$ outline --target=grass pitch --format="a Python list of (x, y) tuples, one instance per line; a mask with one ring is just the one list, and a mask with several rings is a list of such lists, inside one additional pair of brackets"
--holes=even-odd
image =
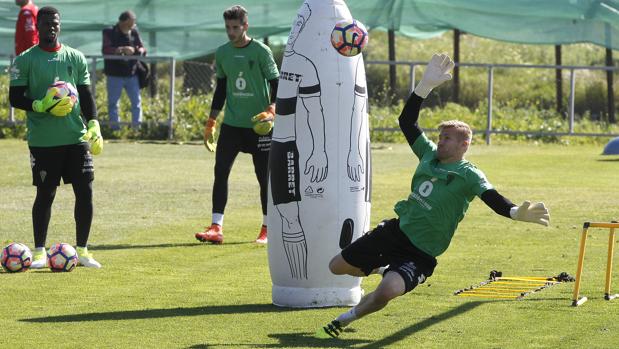
[[(225, 225), (225, 244), (217, 246), (198, 243), (192, 235), (209, 223), (214, 156), (197, 145), (110, 143), (95, 161), (95, 216), (90, 240), (91, 250), (104, 267), (98, 271), (80, 268), (70, 273), (53, 274), (46, 270), (14, 274), (0, 273), (0, 347), (187, 348), (524, 348), (610, 348), (619, 344), (619, 300), (609, 302), (602, 300), (607, 237), (607, 230), (592, 229), (587, 250), (581, 293), (591, 299), (580, 308), (570, 307), (573, 284), (560, 284), (519, 301), (474, 299), (453, 296), (453, 291), (481, 282), (494, 268), (508, 275), (553, 276), (563, 271), (575, 274), (579, 235), (583, 221), (608, 221), (619, 218), (619, 159), (602, 157), (600, 146), (516, 145), (474, 145), (467, 158), (480, 167), (500, 192), (518, 204), (523, 200), (544, 201), (551, 210), (552, 227), (515, 222), (498, 216), (477, 199), (473, 202), (448, 251), (441, 257), (433, 277), (410, 294), (395, 300), (382, 311), (355, 322), (339, 339), (317, 339), (312, 334), (346, 308), (306, 309), (281, 309), (270, 304), (270, 279), (265, 246), (252, 243), (258, 232), (261, 220), (257, 187), (249, 155), (240, 155), (233, 169)], [(27, 144), (16, 140), (0, 140), (0, 242), (19, 241), (32, 247), (31, 208), (35, 190), (31, 183)], [(409, 194), (410, 178), (418, 161), (406, 145), (374, 145), (372, 223), (393, 215), (392, 204)], [(74, 243), (73, 196), (69, 185), (60, 187), (54, 204), (47, 244), (60, 241)], [(366, 292), (373, 290), (380, 279), (375, 275), (363, 281)], [(614, 291), (619, 292), (619, 266), (613, 269)]]

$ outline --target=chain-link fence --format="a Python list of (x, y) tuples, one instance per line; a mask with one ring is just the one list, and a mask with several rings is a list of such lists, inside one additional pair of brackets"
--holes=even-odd
[[(462, 102), (477, 103), (486, 110), (486, 123), (477, 125), (477, 132), (485, 135), (486, 142), (490, 142), (491, 136), (496, 134), (533, 135), (541, 133), (552, 136), (616, 136), (615, 127), (605, 131), (601, 126), (594, 130), (581, 130), (574, 127), (575, 118), (583, 118), (579, 114), (590, 113), (591, 120), (596, 121), (595, 112), (579, 110), (579, 101), (589, 101), (596, 96), (603, 99), (605, 89), (596, 89), (595, 95), (590, 95), (591, 81), (603, 81), (602, 75), (609, 71), (617, 74), (619, 67), (552, 66), (475, 64), (460, 63), (466, 88), (461, 94)], [(139, 58), (149, 64), (152, 76), (150, 85), (141, 90), (142, 104), (142, 121), (139, 127), (132, 127), (131, 101), (123, 92), (119, 102), (120, 130), (113, 130), (108, 113), (107, 79), (102, 69), (104, 59), (128, 59), (124, 56), (88, 56), (91, 74), (92, 89), (105, 138), (166, 139), (180, 141), (201, 140), (204, 122), (210, 109), (211, 96), (215, 83), (215, 64), (199, 61), (189, 61), (177, 62), (173, 57), (145, 57)], [(564, 77), (568, 82), (564, 123), (552, 129), (530, 130), (524, 124), (514, 128), (502, 122), (502, 115), (494, 115), (493, 104), (504, 103), (493, 101), (512, 97), (526, 105), (535, 99), (521, 95), (513, 96), (509, 93), (511, 80), (501, 74), (495, 76), (495, 72), (535, 70), (538, 88), (553, 89), (553, 72), (559, 68), (563, 69)], [(385, 75), (376, 71), (394, 64), (405, 69), (401, 87), (403, 95), (408, 95), (414, 84), (416, 67), (424, 66), (426, 62), (404, 62), (366, 61), (370, 96), (378, 105), (389, 105), (376, 100), (376, 96), (385, 80)], [(25, 121), (25, 112), (11, 108), (6, 97), (0, 100), (0, 125), (19, 126), (18, 131), (23, 132)], [(8, 96), (8, 68), (0, 78), (0, 87)], [(374, 121), (373, 131), (391, 133), (398, 130), (392, 127), (384, 127)], [(437, 90), (433, 98), (449, 99), (449, 87)], [(500, 91), (507, 96), (496, 96), (495, 85), (502, 83)], [(600, 125), (609, 124), (603, 120), (596, 120)], [(535, 88), (529, 87), (531, 94), (536, 93)], [(535, 106), (547, 110), (549, 106)]]
[[(98, 56), (87, 56), (91, 78), (91, 90), (95, 99), (99, 119), (105, 136), (109, 138), (138, 137), (153, 139), (198, 139), (210, 100), (206, 95), (212, 92), (215, 82), (215, 64), (195, 61), (185, 61), (178, 63), (173, 57), (155, 56), (139, 57), (149, 66), (150, 78), (149, 85), (140, 90), (141, 102), (141, 122), (138, 127), (132, 123), (132, 104), (124, 89), (118, 102), (119, 124), (112, 124), (109, 116), (108, 89), (108, 80), (102, 69), (104, 59), (127, 60), (127, 56)], [(11, 107), (8, 102), (8, 92), (9, 78), (8, 67), (0, 77), (0, 85), (7, 96), (0, 104), (0, 124), (12, 126), (25, 124), (25, 112)]]

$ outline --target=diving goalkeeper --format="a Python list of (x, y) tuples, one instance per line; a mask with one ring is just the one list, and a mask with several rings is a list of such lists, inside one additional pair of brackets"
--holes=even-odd
[(462, 219), (471, 201), (477, 196), (498, 214), (516, 220), (535, 223), (548, 226), (550, 217), (547, 209), (542, 202), (533, 204), (527, 201), (518, 207), (496, 191), (482, 172), (463, 158), (471, 143), (472, 131), (466, 123), (455, 120), (442, 122), (438, 126), (440, 133), (437, 145), (429, 140), (419, 127), (417, 122), (421, 105), (432, 89), (451, 78), (450, 71), (455, 63), (445, 54), (435, 54), (429, 63), (422, 79), (409, 98), (399, 117), (399, 125), (414, 153), (419, 159), (419, 164), (413, 176), (411, 186), (412, 191), (407, 198), (397, 203), (394, 209), (398, 217), (383, 221), (369, 233), (356, 240), (330, 261), (329, 268), (336, 275), (366, 276), (372, 273), (382, 273), (383, 279), (374, 291), (364, 296), (358, 304), (319, 330), (318, 335), (336, 337), (353, 321), (384, 308), (392, 299), (408, 293), (431, 276), (437, 264), (436, 257), (445, 252), (459, 223)]

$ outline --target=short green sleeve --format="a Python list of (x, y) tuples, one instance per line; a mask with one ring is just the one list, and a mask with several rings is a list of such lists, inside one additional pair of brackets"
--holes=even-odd
[(225, 47), (221, 46), (216, 52), (215, 56), (216, 76), (219, 79), (226, 78), (226, 76), (222, 63), (223, 55), (221, 51)]
[(467, 172), (466, 179), (468, 186), (473, 194), (479, 197), (486, 191), (495, 187), (491, 184), (488, 180), (484, 173), (480, 170), (475, 167), (471, 167)]
[(279, 77), (278, 69), (273, 57), (271, 50), (265, 46), (264, 52), (261, 56), (261, 66), (263, 75), (267, 81), (275, 79)]
[(77, 60), (76, 64), (77, 66), (78, 74), (76, 82), (77, 85), (90, 85), (90, 78), (87, 60), (86, 59), (84, 55), (80, 52), (77, 56)]
[(24, 56), (20, 55), (14, 60), (13, 64), (10, 68), (10, 86), (27, 86), (29, 79), (29, 60)]
[(411, 147), (416, 156), (420, 159), (428, 152), (434, 152), (437, 148), (435, 143), (428, 139), (424, 132), (416, 140)]

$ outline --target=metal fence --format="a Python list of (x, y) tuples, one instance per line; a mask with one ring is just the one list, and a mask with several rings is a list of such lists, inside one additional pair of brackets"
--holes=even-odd
[[(174, 140), (175, 115), (175, 100), (178, 96), (177, 88), (192, 94), (207, 94), (214, 88), (215, 76), (215, 69), (213, 64), (195, 61), (184, 61), (177, 65), (176, 58), (169, 56), (147, 56), (143, 57), (131, 56), (131, 59), (137, 59), (149, 64), (151, 76), (150, 86), (142, 90), (142, 104), (155, 104), (160, 105), (165, 103), (166, 107), (162, 116), (154, 119), (144, 121), (164, 126), (167, 130), (167, 139)], [(87, 55), (91, 80), (91, 91), (96, 101), (98, 95), (104, 95), (107, 102), (106, 78), (102, 71), (103, 59), (116, 60), (127, 60), (128, 56), (110, 55)], [(13, 125), (23, 123), (23, 120), (16, 120), (14, 109), (8, 105), (8, 115), (3, 113), (0, 117), (0, 124), (6, 124)], [(110, 125), (107, 115), (107, 107), (102, 108), (99, 105), (100, 121), (102, 125)], [(121, 105), (120, 125), (125, 126), (131, 124), (127, 115), (129, 110), (123, 110)], [(9, 61), (13, 63), (13, 57), (9, 57)]]
[[(542, 134), (549, 136), (595, 136), (614, 137), (619, 136), (619, 134), (607, 133), (584, 133), (574, 132), (574, 119), (575, 115), (574, 111), (575, 93), (577, 80), (576, 77), (578, 71), (604, 71), (619, 72), (619, 67), (570, 66), (546, 65), (501, 64), (461, 63), (456, 63), (456, 67), (462, 67), (485, 68), (487, 72), (487, 111), (486, 128), (483, 130), (474, 130), (474, 132), (483, 132), (487, 144), (491, 144), (491, 134), (498, 134), (525, 135), (541, 135), (539, 131), (505, 130), (493, 130), (493, 112), (492, 108), (493, 104), (494, 88), (494, 71), (499, 68), (512, 69), (544, 69), (556, 71), (557, 69), (569, 71), (570, 78), (569, 83), (570, 88), (568, 100), (568, 116), (569, 132), (550, 132)], [(365, 64), (368, 65), (408, 66), (409, 94), (414, 90), (416, 77), (416, 68), (419, 66), (425, 66), (428, 62), (392, 61), (366, 61)], [(391, 132), (400, 130), (395, 128), (375, 128), (374, 131), (384, 131)]]
[[(544, 65), (498, 64), (458, 63), (457, 67), (485, 69), (487, 76), (487, 85), (486, 96), (487, 100), (486, 127), (482, 130), (474, 130), (478, 133), (483, 133), (487, 144), (491, 143), (492, 134), (562, 136), (592, 136), (615, 137), (619, 134), (591, 133), (575, 132), (574, 127), (575, 112), (574, 108), (575, 94), (578, 73), (584, 71), (619, 72), (619, 67), (567, 66)], [(493, 129), (494, 73), (496, 69), (538, 69), (555, 71), (559, 69), (569, 72), (569, 89), (567, 111), (568, 132), (552, 132), (542, 133), (538, 131), (516, 130), (503, 130)], [(215, 70), (213, 64), (203, 62), (185, 61), (178, 64), (174, 57), (166, 56), (148, 56), (144, 57), (131, 57), (131, 59), (140, 59), (150, 64), (151, 71), (154, 75), (153, 84), (142, 93), (143, 103), (155, 100), (166, 103), (165, 114), (149, 122), (164, 125), (167, 129), (167, 139), (174, 140), (175, 112), (175, 100), (177, 87), (189, 93), (205, 94), (211, 92), (214, 86), (215, 76)], [(105, 86), (105, 76), (101, 71), (103, 59), (127, 60), (126, 56), (93, 55), (88, 57), (90, 68), (92, 92), (95, 97), (99, 94), (106, 93)], [(367, 61), (365, 66), (378, 65), (393, 65), (403, 67), (408, 67), (408, 91), (413, 91), (415, 85), (416, 67), (425, 66), (428, 62), (392, 61)], [(0, 115), (0, 123), (16, 124), (24, 121), (15, 120), (13, 108), (9, 106), (8, 119), (3, 120), (3, 115)], [(395, 132), (399, 130), (395, 128), (374, 128), (373, 131)], [(101, 119), (102, 124), (109, 122), (104, 115)], [(131, 123), (127, 121), (123, 121), (124, 126)], [(107, 114), (105, 109), (102, 114)]]

